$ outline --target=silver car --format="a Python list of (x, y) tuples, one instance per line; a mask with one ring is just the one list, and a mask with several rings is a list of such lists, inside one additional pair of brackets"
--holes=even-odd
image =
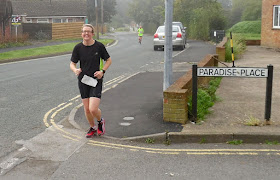
[(180, 26), (181, 29), (183, 34), (184, 34), (185, 38), (185, 43), (187, 43), (187, 39), (186, 30), (187, 28), (183, 26), (184, 25), (180, 22), (172, 22), (172, 25), (176, 25)]
[[(185, 35), (182, 31), (180, 27), (177, 25), (173, 25), (172, 28), (172, 44), (173, 48), (178, 48), (181, 50), (183, 50), (185, 47), (186, 42), (185, 41)], [(159, 49), (164, 49), (165, 41), (165, 26), (159, 26), (157, 30), (154, 35), (154, 41), (153, 39), (154, 45), (154, 49), (155, 51)]]

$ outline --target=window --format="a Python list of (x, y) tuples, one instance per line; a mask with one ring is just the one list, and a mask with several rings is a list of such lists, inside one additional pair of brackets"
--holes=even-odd
[(49, 20), (44, 18), (40, 19), (37, 19), (37, 23), (49, 23)]
[(67, 21), (67, 19), (54, 18), (53, 21), (53, 23), (66, 23)]
[(53, 23), (61, 23), (63, 21), (60, 19), (53, 19)]
[(69, 18), (68, 17), (68, 22), (75, 22), (75, 19)]
[(30, 18), (26, 19), (26, 23), (32, 23), (32, 19), (28, 19)]
[(280, 28), (280, 5), (278, 6), (274, 6), (273, 11), (273, 28)]

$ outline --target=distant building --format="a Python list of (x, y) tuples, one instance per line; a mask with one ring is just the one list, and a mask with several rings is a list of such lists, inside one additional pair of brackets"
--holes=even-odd
[(57, 23), (80, 22), (85, 22), (87, 17), (86, 14), (86, 9), (87, 5), (85, 0), (55, 0), (41, 1), (43, 0), (38, 1), (22, 0), (18, 1), (16, 0), (12, 0), (13, 10), (13, 16), (21, 16), (21, 23)]
[(262, 0), (262, 24), (261, 41), (261, 45), (264, 46), (274, 48), (280, 48), (280, 0)]

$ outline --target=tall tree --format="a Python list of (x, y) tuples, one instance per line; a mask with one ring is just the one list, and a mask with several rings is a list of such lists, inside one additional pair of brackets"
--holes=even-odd
[(263, 0), (245, 0), (247, 1), (241, 0), (233, 0), (233, 5), (232, 9), (231, 18), (230, 24), (231, 26), (241, 21), (248, 21), (259, 20), (261, 19), (262, 1)]
[(116, 0), (116, 9), (117, 13), (112, 18), (112, 23), (111, 21), (110, 25), (115, 28), (124, 27), (125, 24), (131, 24), (129, 23), (133, 20), (132, 19), (128, 14), (129, 4), (132, 0)]
[[(116, 0), (105, 0), (103, 6), (104, 10), (104, 14), (103, 19), (104, 23), (108, 23), (111, 22), (111, 18), (116, 14)], [(95, 4), (95, 0), (87, 0), (87, 15), (89, 20), (89, 24), (90, 23), (96, 24), (94, 23), (96, 20)], [(101, 1), (99, 0), (97, 0), (98, 12), (100, 14)], [(98, 21), (101, 22), (101, 17), (99, 14), (98, 18), (99, 17)]]
[(210, 30), (214, 30), (223, 29), (225, 28), (226, 21), (221, 4), (219, 3), (215, 0), (176, 0), (174, 4), (174, 15), (173, 19), (177, 21), (181, 21), (188, 29), (188, 35), (192, 38), (207, 40), (209, 36), (210, 32)]
[(1, 0), (0, 3), (0, 20), (2, 27), (2, 36), (5, 37), (5, 34), (6, 26), (12, 15), (13, 10), (12, 9), (12, 4), (10, 0)]
[(248, 0), (244, 2), (245, 4), (245, 8), (242, 14), (241, 20), (244, 21), (250, 21), (259, 20), (261, 19), (262, 7), (262, 0)]
[(136, 23), (153, 23), (157, 25), (160, 25), (164, 20), (164, 0), (133, 0), (133, 2), (128, 5), (130, 6), (128, 14), (134, 19)]

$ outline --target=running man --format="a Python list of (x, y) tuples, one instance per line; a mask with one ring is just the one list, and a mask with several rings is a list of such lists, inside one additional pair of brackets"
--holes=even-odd
[(141, 25), (138, 30), (139, 43), (141, 44), (143, 33), (144, 35), (144, 30)]
[[(103, 135), (105, 132), (105, 120), (101, 116), (101, 111), (99, 108), (101, 97), (102, 89), (103, 77), (112, 62), (110, 56), (107, 51), (105, 47), (102, 43), (97, 41), (93, 39), (94, 33), (94, 27), (90, 24), (84, 24), (82, 28), (82, 35), (83, 41), (75, 46), (73, 50), (71, 59), (70, 68), (78, 77), (78, 85), (84, 107), (85, 115), (89, 123), (90, 127), (86, 136), (88, 139), (96, 134)], [(106, 61), (103, 68), (100, 68), (100, 62), (102, 59)], [(98, 129), (95, 125), (94, 120), (96, 117), (98, 124)], [(77, 68), (76, 65), (80, 61), (80, 68)], [(97, 84), (91, 83), (92, 81), (96, 83), (97, 80)]]

